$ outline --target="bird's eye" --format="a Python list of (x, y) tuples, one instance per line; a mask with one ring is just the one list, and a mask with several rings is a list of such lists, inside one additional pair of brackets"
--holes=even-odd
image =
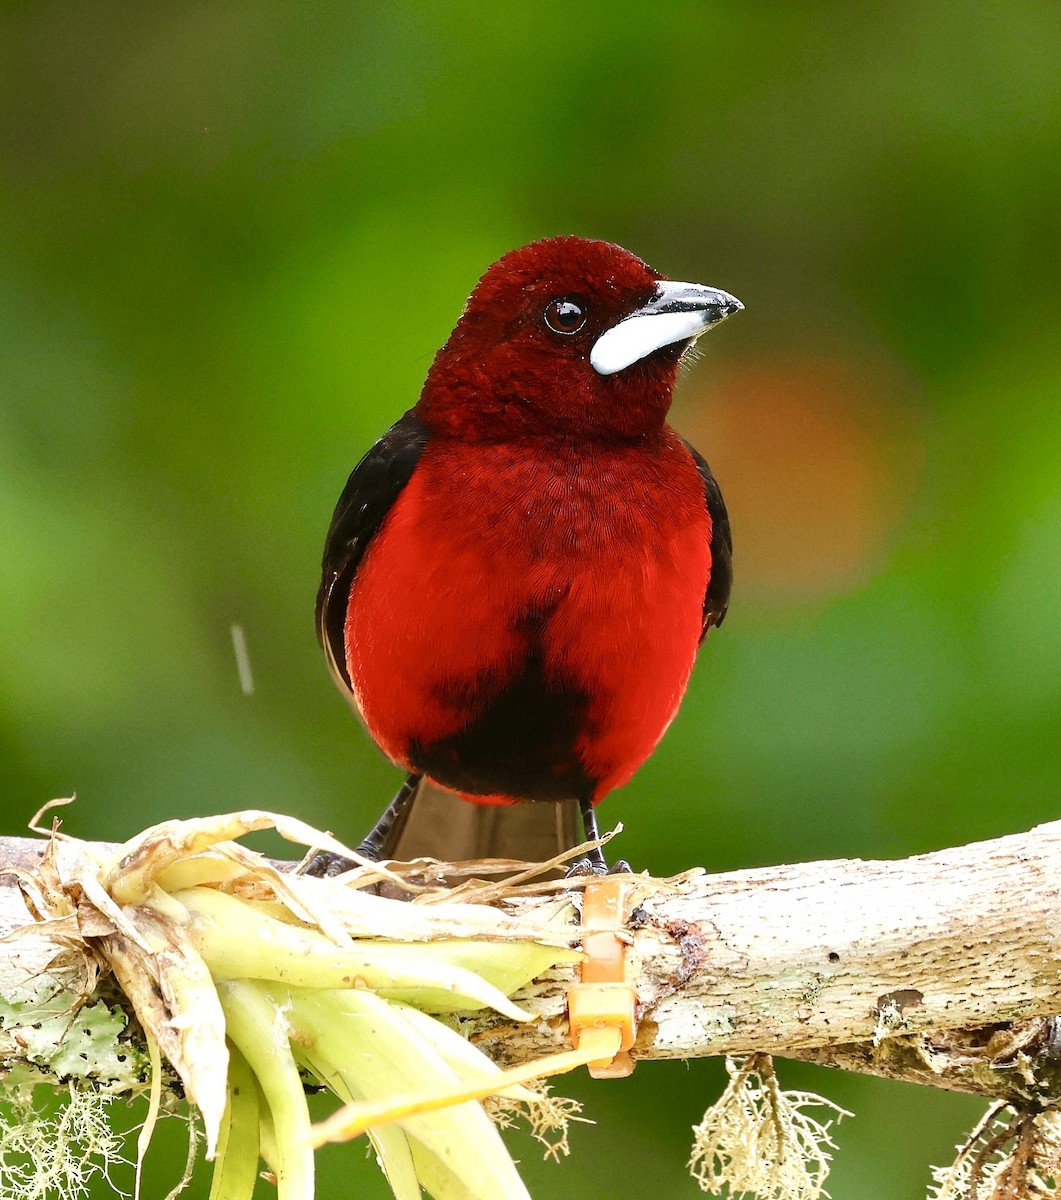
[(547, 325), (552, 331), (561, 334), (572, 334), (578, 332), (586, 322), (586, 314), (582, 307), (570, 300), (561, 299), (550, 302), (545, 311), (544, 318)]

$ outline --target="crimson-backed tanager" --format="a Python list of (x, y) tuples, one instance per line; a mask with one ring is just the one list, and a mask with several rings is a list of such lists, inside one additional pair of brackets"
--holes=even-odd
[[(630, 777), (653, 750), (678, 709), (702, 638), (726, 615), (732, 577), (730, 528), (720, 490), (704, 459), (665, 423), (680, 363), (698, 336), (743, 306), (716, 288), (670, 281), (629, 252), (608, 242), (558, 236), (509, 252), (486, 271), (429, 371), (419, 401), (369, 451), (350, 475), (327, 534), (316, 624), (332, 673), (382, 750), (409, 777), (359, 851), (372, 858), (411, 858), (424, 853), (450, 862), (479, 856), (543, 860), (580, 842), (579, 813), (587, 839), (598, 837), (593, 806)], [(583, 866), (606, 870), (598, 849)]]

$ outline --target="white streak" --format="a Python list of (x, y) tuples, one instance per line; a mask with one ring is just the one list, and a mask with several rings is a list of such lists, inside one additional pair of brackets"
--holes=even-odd
[(232, 624), (231, 629), (231, 634), (242, 693), (250, 696), (254, 691), (254, 683), (245, 634), (243, 627), (239, 624)]

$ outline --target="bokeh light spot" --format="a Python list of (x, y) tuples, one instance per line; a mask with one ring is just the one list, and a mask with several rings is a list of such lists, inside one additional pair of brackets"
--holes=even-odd
[(890, 536), (907, 506), (921, 456), (914, 408), (871, 375), (870, 364), (795, 359), (787, 364), (750, 363), (684, 397), (675, 422), (709, 461), (723, 489), (731, 519), (742, 591), (768, 603), (804, 602), (842, 594), (862, 584), (882, 564)]

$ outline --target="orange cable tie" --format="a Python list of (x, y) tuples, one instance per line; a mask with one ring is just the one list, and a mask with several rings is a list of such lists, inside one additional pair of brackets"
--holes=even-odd
[(589, 1072), (595, 1078), (627, 1076), (633, 1071), (634, 1064), (628, 1052), (634, 1043), (636, 1028), (634, 988), (626, 981), (626, 944), (617, 934), (625, 925), (625, 912), (629, 883), (622, 875), (609, 875), (589, 881), (583, 893), (583, 948), (587, 956), (582, 965), (580, 982), (570, 985), (568, 993), (569, 1020), (572, 1041), (580, 1051), (600, 1047), (601, 1057), (589, 1063)]

